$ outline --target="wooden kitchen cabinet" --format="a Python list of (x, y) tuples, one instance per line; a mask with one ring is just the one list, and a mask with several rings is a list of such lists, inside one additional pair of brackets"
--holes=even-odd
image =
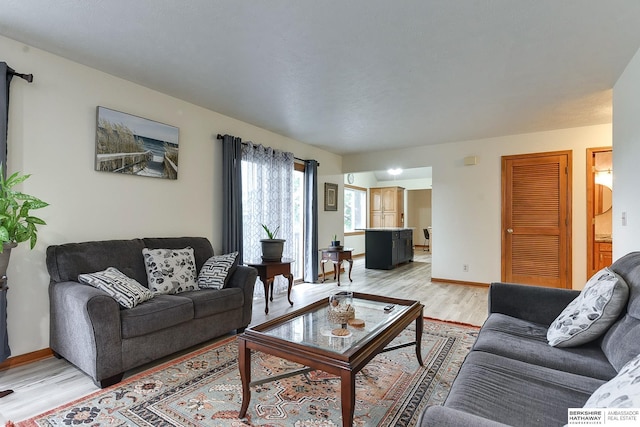
[(612, 244), (607, 242), (595, 242), (595, 261), (596, 271), (600, 270), (611, 265), (613, 261), (612, 258)]
[(400, 187), (380, 187), (380, 188), (370, 188), (370, 227), (374, 228), (385, 227), (404, 227), (404, 188)]

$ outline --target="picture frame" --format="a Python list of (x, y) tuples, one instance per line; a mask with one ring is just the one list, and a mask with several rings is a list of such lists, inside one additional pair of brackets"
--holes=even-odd
[(324, 183), (324, 211), (338, 211), (338, 184), (332, 183)]
[(99, 106), (96, 109), (96, 145), (95, 170), (109, 172), (175, 180), (178, 175), (179, 128), (126, 113)]

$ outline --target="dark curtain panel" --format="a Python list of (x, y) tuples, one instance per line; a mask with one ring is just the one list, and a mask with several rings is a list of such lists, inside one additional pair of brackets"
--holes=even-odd
[(242, 206), (242, 177), (241, 173), (242, 147), (241, 139), (228, 135), (222, 136), (223, 154), (223, 240), (222, 245), (223, 253), (239, 251), (239, 264), (243, 264), (243, 240), (242, 217), (243, 213)]
[(0, 286), (0, 362), (2, 362), (8, 358), (11, 354), (8, 340), (7, 325), (7, 290), (6, 283), (4, 280)]
[(10, 69), (5, 62), (0, 62), (0, 79), (2, 80), (2, 84), (0, 84), (0, 162), (2, 166), (2, 170), (6, 177), (7, 140), (8, 122), (9, 100), (9, 87), (13, 74), (9, 72)]
[(304, 183), (305, 189), (304, 212), (304, 246), (304, 282), (313, 283), (317, 281), (318, 277), (318, 206), (317, 175), (318, 162), (313, 160), (305, 160), (305, 170)]
[[(6, 63), (0, 61), (0, 78), (2, 82), (0, 85), (0, 163), (2, 166), (2, 171), (6, 176), (7, 139), (8, 116), (9, 98), (9, 85), (13, 75), (8, 72), (9, 68)], [(7, 325), (7, 293), (6, 280), (0, 280), (0, 362), (6, 360), (11, 354), (8, 342)]]

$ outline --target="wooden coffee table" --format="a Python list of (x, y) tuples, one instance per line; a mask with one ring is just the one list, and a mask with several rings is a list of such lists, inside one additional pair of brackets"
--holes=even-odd
[[(353, 304), (356, 318), (366, 321), (363, 328), (347, 327), (349, 335), (345, 337), (334, 336), (331, 331), (341, 326), (329, 322), (327, 317), (328, 297), (302, 308), (257, 326), (248, 328), (238, 338), (239, 366), (243, 390), (242, 405), (239, 413), (240, 419), (245, 417), (251, 397), (251, 386), (262, 384), (313, 370), (321, 370), (340, 377), (343, 426), (352, 426), (355, 402), (355, 376), (376, 354), (414, 345), (418, 362), (422, 367), (421, 342), (423, 330), (423, 305), (416, 301), (359, 293), (353, 293)], [(259, 351), (301, 364), (308, 368), (285, 374), (262, 379), (252, 382), (251, 377), (251, 350)], [(389, 347), (386, 346), (403, 331), (411, 322), (415, 322), (416, 335), (414, 341)], [(384, 311), (384, 307), (391, 304), (395, 306), (389, 311)]]

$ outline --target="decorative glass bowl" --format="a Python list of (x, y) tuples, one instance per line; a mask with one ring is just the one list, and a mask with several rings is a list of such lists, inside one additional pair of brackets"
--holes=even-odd
[(328, 320), (333, 323), (339, 324), (346, 328), (348, 320), (355, 318), (355, 309), (353, 305), (353, 293), (351, 292), (344, 291), (330, 296), (329, 299), (329, 304), (327, 312)]

